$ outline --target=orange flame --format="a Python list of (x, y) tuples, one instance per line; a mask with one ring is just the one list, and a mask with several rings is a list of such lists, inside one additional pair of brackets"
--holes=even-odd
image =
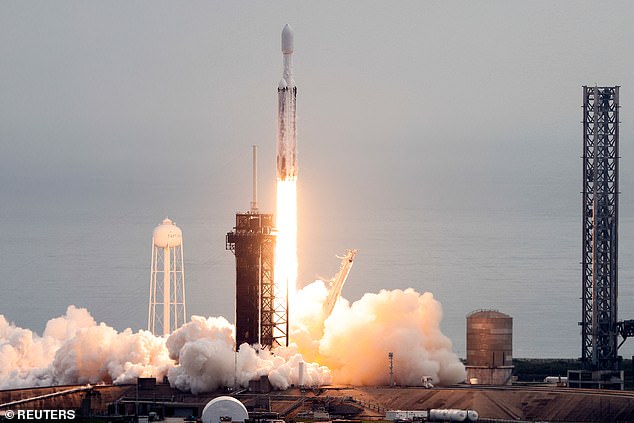
[(276, 294), (276, 303), (285, 307), (287, 298), (288, 298), (288, 304), (292, 304), (296, 291), (298, 267), (297, 248), (297, 189), (296, 179), (277, 180), (277, 203), (276, 226), (277, 234), (275, 256), (275, 276), (276, 285), (284, 291)]

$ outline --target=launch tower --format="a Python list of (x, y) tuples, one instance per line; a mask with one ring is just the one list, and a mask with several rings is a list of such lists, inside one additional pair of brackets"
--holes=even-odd
[(226, 236), (226, 249), (232, 251), (236, 258), (236, 348), (245, 342), (252, 345), (258, 344), (264, 347), (274, 347), (280, 345), (288, 345), (288, 325), (286, 315), (286, 303), (281, 310), (275, 302), (276, 289), (274, 281), (274, 262), (276, 237), (274, 233), (274, 218), (272, 214), (259, 213), (257, 206), (257, 171), (256, 146), (253, 146), (253, 198), (250, 211), (236, 214), (236, 226)]
[(618, 206), (619, 184), (618, 171), (619, 149), (619, 87), (593, 87), (583, 86), (583, 171), (582, 194), (582, 308), (581, 322), (582, 348), (581, 359), (583, 370), (569, 372), (569, 386), (577, 387), (623, 389), (623, 376), (621, 359), (618, 355), (618, 337), (621, 325), (617, 320), (618, 266)]

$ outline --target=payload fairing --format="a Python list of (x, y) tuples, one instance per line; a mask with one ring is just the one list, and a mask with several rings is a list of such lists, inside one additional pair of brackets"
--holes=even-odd
[(286, 24), (282, 32), (283, 71), (283, 75), (278, 87), (278, 130), (277, 153), (277, 180), (295, 180), (297, 176), (296, 103), (297, 88), (293, 79), (292, 66), (292, 60), (294, 47), (293, 36), (293, 32), (290, 26)]

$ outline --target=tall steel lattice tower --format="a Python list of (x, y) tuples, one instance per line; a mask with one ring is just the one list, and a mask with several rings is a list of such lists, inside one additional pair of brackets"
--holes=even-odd
[(232, 232), (227, 233), (226, 240), (226, 248), (234, 253), (236, 260), (236, 346), (239, 347), (242, 343), (255, 344), (271, 347), (279, 344), (273, 336), (274, 322), (274, 284), (273, 280), (274, 266), (275, 236), (273, 232), (273, 214), (239, 213), (236, 216), (236, 225)]
[(583, 125), (584, 141), (583, 160), (582, 223), (583, 227), (582, 266), (582, 358), (583, 367), (587, 370), (618, 370), (619, 362), (617, 353), (618, 345), (617, 310), (618, 278), (618, 197), (619, 193), (618, 174), (619, 146), (619, 87), (591, 87), (583, 86)]
[(162, 335), (166, 336), (186, 322), (186, 315), (182, 231), (167, 217), (161, 224), (154, 229), (153, 233), (148, 317), (148, 330), (158, 336)]
[(232, 251), (236, 258), (236, 348), (245, 343), (271, 348), (280, 345), (288, 345), (288, 322), (286, 310), (287, 304), (279, 305), (276, 296), (281, 289), (274, 283), (274, 261), (276, 237), (274, 233), (274, 218), (272, 214), (259, 213), (257, 206), (257, 173), (256, 146), (253, 146), (253, 198), (250, 212), (236, 214), (236, 226), (226, 236), (226, 249)]
[(618, 277), (618, 206), (619, 184), (618, 176), (619, 146), (619, 87), (593, 87), (583, 86), (583, 157), (582, 211), (582, 314), (580, 323), (582, 339), (581, 370), (568, 370), (568, 386), (578, 388), (592, 388), (623, 389), (624, 384), (621, 358), (618, 354), (618, 336), (622, 335), (624, 341), (633, 325), (617, 321)]

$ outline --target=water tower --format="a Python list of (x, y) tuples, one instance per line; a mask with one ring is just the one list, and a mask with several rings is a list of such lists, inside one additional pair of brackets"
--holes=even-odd
[(167, 218), (153, 230), (150, 285), (149, 296), (148, 330), (157, 336), (167, 335), (185, 323), (186, 315), (184, 276), (182, 230)]

